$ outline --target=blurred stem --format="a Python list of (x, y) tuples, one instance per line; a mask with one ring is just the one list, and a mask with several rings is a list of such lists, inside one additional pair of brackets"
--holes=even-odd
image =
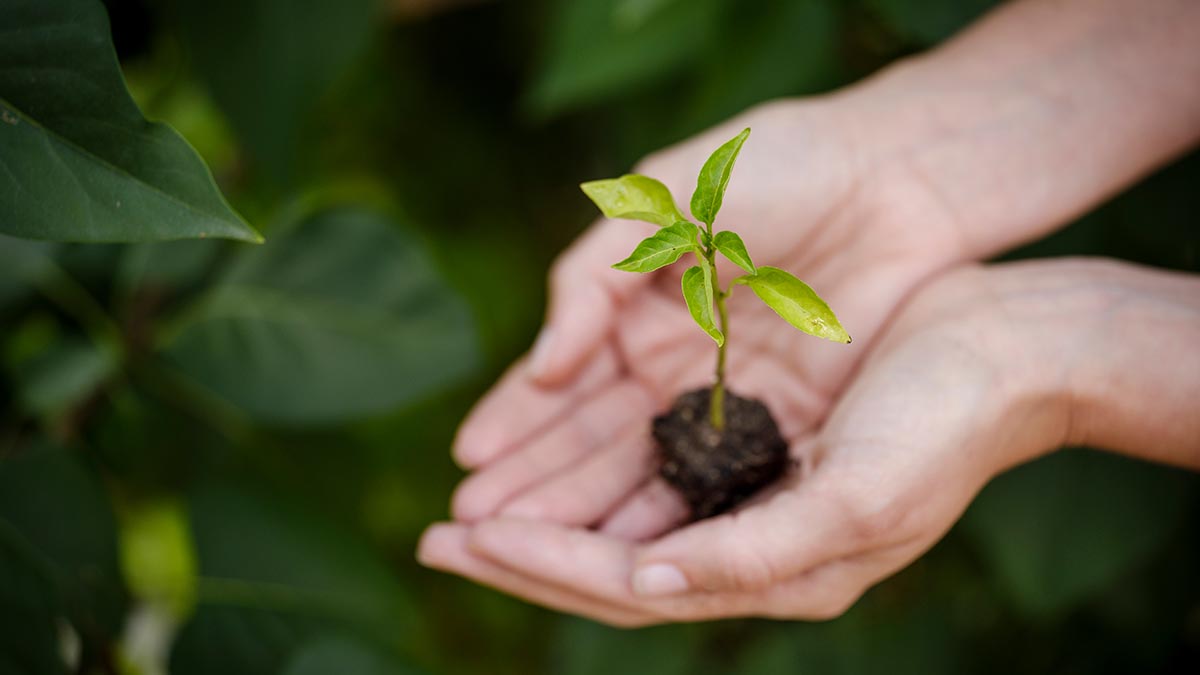
[(95, 298), (77, 281), (54, 261), (48, 261), (48, 273), (45, 278), (39, 279), (34, 282), (39, 292), (62, 311), (76, 321), (100, 350), (112, 352), (119, 362), (124, 361), (124, 352), (121, 330)]
[(713, 428), (719, 431), (723, 430), (725, 425), (724, 409), (725, 382), (724, 377), (726, 349), (728, 342), (728, 321), (725, 300), (728, 293), (720, 290), (719, 278), (715, 261), (715, 250), (712, 244), (713, 233), (711, 223), (706, 223), (707, 244), (704, 249), (704, 257), (709, 268), (719, 320), (719, 328), (724, 338), (717, 348), (717, 356), (714, 383), (711, 389), (709, 419)]

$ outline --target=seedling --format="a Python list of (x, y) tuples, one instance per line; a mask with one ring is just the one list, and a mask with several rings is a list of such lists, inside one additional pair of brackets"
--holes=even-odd
[[(653, 430), (663, 461), (658, 473), (683, 494), (697, 519), (726, 511), (784, 473), (789, 465), (787, 445), (769, 411), (763, 403), (725, 391), (725, 351), (729, 344), (729, 315), (725, 306), (736, 286), (746, 286), (783, 319), (805, 333), (837, 342), (850, 342), (850, 337), (824, 301), (806, 284), (782, 269), (755, 265), (740, 236), (730, 230), (713, 231), (736, 159), (751, 131), (746, 129), (713, 152), (700, 170), (691, 204), (692, 215), (703, 224), (702, 228), (682, 213), (665, 185), (650, 177), (634, 174), (582, 184), (583, 191), (607, 217), (647, 221), (662, 228), (641, 242), (628, 257), (612, 266), (626, 272), (652, 272), (672, 264), (691, 252), (697, 262), (683, 273), (683, 298), (695, 323), (717, 343), (717, 361), (712, 387), (682, 394), (669, 412), (654, 418)], [(745, 272), (722, 288), (717, 275), (717, 253), (723, 255)]]
[[(581, 185), (582, 190), (608, 217), (646, 221), (662, 227), (657, 233), (639, 243), (630, 256), (612, 266), (616, 269), (629, 272), (648, 273), (674, 263), (688, 253), (694, 254), (697, 264), (686, 270), (682, 278), (682, 292), (692, 318), (717, 344), (716, 371), (709, 404), (709, 423), (718, 431), (724, 430), (725, 358), (729, 332), (726, 304), (736, 286), (745, 284), (767, 305), (794, 327), (808, 334), (838, 342), (849, 343), (851, 339), (827, 304), (804, 282), (782, 269), (754, 264), (740, 236), (729, 230), (713, 232), (714, 223), (721, 207), (735, 161), (750, 133), (748, 128), (717, 149), (703, 165), (690, 203), (692, 215), (704, 225), (703, 230), (681, 213), (667, 187), (653, 178), (632, 173), (618, 178), (588, 182)], [(720, 287), (715, 259), (718, 252), (743, 270), (745, 274), (732, 279), (724, 289)]]
[[(581, 184), (582, 189), (607, 217), (646, 221), (661, 226), (657, 233), (639, 243), (629, 257), (612, 266), (619, 270), (646, 274), (672, 264), (690, 252), (697, 262), (682, 275), (682, 294), (693, 320), (717, 343), (716, 366), (713, 387), (682, 394), (668, 413), (655, 417), (652, 429), (663, 459), (659, 475), (679, 490), (691, 506), (694, 518), (703, 518), (727, 510), (783, 474), (789, 465), (787, 446), (765, 404), (726, 391), (725, 368), (730, 327), (726, 305), (735, 287), (745, 284), (768, 306), (795, 328), (821, 338), (848, 344), (851, 339), (827, 304), (805, 283), (782, 269), (754, 264), (740, 236), (731, 230), (713, 232), (737, 156), (750, 133), (749, 127), (717, 149), (702, 166), (690, 205), (693, 216), (703, 224), (703, 229), (680, 211), (667, 187), (653, 178), (634, 174)], [(745, 272), (721, 288), (716, 262), (718, 252)]]

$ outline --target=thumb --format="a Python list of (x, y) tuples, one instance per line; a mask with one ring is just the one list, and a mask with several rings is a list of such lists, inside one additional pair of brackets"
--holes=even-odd
[(689, 592), (756, 592), (783, 582), (842, 554), (847, 534), (842, 524), (848, 521), (843, 511), (835, 506), (840, 500), (817, 496), (814, 490), (792, 489), (778, 494), (768, 501), (739, 512), (700, 522), (680, 530), (644, 548), (635, 559), (631, 584), (636, 594), (644, 596), (674, 595)]
[(555, 385), (571, 376), (578, 368), (612, 332), (620, 304), (649, 282), (649, 275), (616, 271), (610, 266), (625, 258), (642, 239), (653, 234), (657, 229), (654, 225), (635, 221), (603, 219), (597, 223), (556, 260), (551, 270), (547, 319), (534, 345), (530, 360), (530, 375), (538, 384)]

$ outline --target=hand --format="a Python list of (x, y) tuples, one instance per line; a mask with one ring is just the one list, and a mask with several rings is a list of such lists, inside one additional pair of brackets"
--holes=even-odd
[[(469, 523), (500, 512), (550, 518), (566, 524), (594, 524), (641, 483), (645, 487), (608, 520), (610, 529), (636, 538), (657, 534), (680, 518), (678, 504), (662, 504), (663, 485), (647, 481), (649, 449), (643, 440), (646, 418), (667, 405), (683, 389), (708, 383), (716, 349), (689, 319), (678, 288), (682, 266), (652, 275), (636, 275), (609, 269), (654, 228), (638, 222), (602, 220), (558, 261), (551, 276), (551, 304), (547, 324), (531, 358), (516, 365), (483, 401), (461, 429), (454, 452), (461, 465), (480, 470), (464, 483), (454, 498), (454, 517)], [(729, 375), (733, 391), (766, 399), (783, 425), (786, 438), (797, 438), (820, 420), (881, 324), (905, 294), (922, 279), (958, 258), (954, 225), (927, 190), (896, 161), (877, 163), (856, 150), (849, 111), (833, 100), (771, 103), (695, 139), (650, 158), (637, 170), (664, 179), (680, 202), (687, 203), (698, 169), (711, 149), (748, 124), (756, 131), (743, 150), (717, 226), (736, 227), (759, 263), (792, 269), (829, 300), (856, 340), (851, 346), (826, 344), (795, 332), (741, 288), (731, 301)], [(577, 471), (607, 478), (592, 485), (589, 500), (555, 498), (570, 478), (556, 482), (550, 478), (572, 464)], [(733, 267), (723, 267), (721, 278), (732, 279)]]
[[(792, 449), (802, 468), (778, 493), (737, 512), (690, 525), (649, 544), (637, 544), (608, 533), (509, 517), (433, 526), (421, 542), (421, 560), (546, 605), (620, 625), (752, 615), (815, 619), (839, 615), (869, 586), (907, 564), (943, 536), (987, 479), (1006, 468), (1064, 443), (1090, 443), (1200, 468), (1200, 423), (1189, 413), (1200, 390), (1200, 312), (1196, 279), (1109, 263), (1069, 261), (964, 268), (938, 278), (904, 308), (818, 432), (797, 437)], [(586, 499), (592, 484), (606, 480), (604, 475), (574, 473), (574, 499)], [(1144, 454), (1120, 445), (1137, 428)], [(1154, 366), (1146, 356), (1161, 352), (1174, 354), (1169, 366)], [(1150, 372), (1144, 380), (1134, 374), (1134, 365)]]

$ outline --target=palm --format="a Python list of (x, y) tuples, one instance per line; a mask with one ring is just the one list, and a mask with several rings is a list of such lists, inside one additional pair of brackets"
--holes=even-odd
[[(851, 345), (834, 344), (796, 332), (742, 287), (731, 297), (727, 375), (732, 390), (764, 400), (793, 444), (822, 420), (886, 318), (918, 282), (954, 257), (947, 247), (952, 224), (933, 197), (896, 162), (849, 167), (852, 144), (835, 120), (817, 110), (766, 106), (646, 161), (638, 171), (661, 178), (681, 202), (690, 193), (696, 170), (714, 143), (745, 123), (755, 125), (757, 138), (785, 137), (792, 143), (747, 143), (716, 226), (739, 231), (758, 265), (775, 265), (796, 273), (827, 299), (855, 340)], [(460, 434), (457, 452), (461, 462), (478, 470), (455, 494), (455, 517), (469, 522), (498, 513), (550, 519), (570, 525), (602, 525), (624, 536), (639, 538), (658, 534), (682, 517), (682, 506), (654, 480), (647, 418), (685, 390), (710, 384), (716, 347), (693, 323), (679, 294), (683, 262), (652, 275), (633, 275), (606, 268), (625, 255), (652, 226), (626, 221), (604, 221), (560, 260), (559, 271), (596, 280), (620, 298), (604, 322), (567, 320), (571, 343), (602, 336), (600, 343), (566, 381), (550, 388), (531, 381), (521, 365), (510, 372), (477, 409)], [(561, 297), (566, 283), (559, 282), (559, 300), (590, 309), (609, 303), (612, 297)], [(736, 267), (720, 267), (722, 285), (734, 277)]]

